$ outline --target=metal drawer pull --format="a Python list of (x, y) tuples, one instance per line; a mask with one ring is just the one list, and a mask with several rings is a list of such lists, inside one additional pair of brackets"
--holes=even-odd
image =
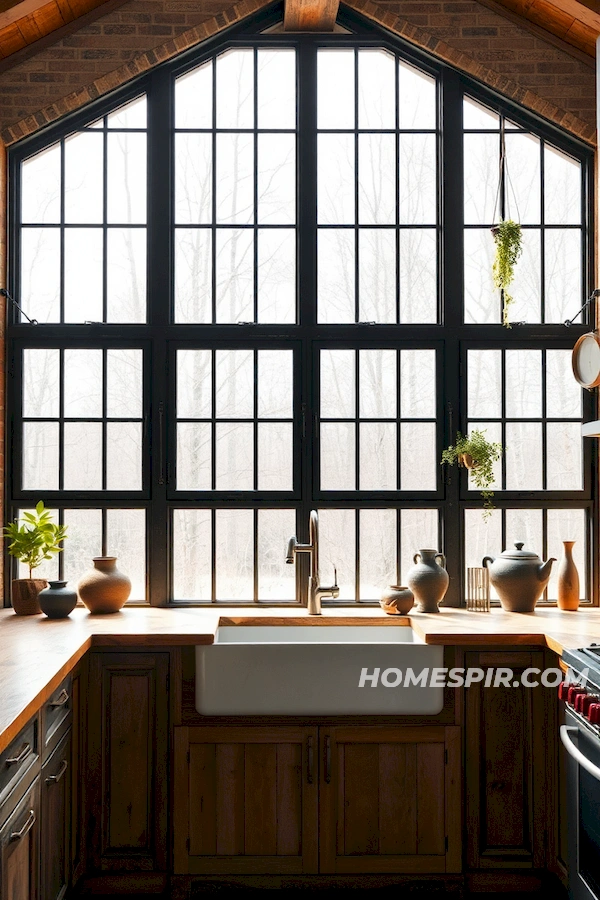
[(67, 690), (63, 689), (60, 694), (57, 700), (50, 703), (47, 705), (51, 708), (57, 708), (65, 706), (69, 699), (69, 694)]
[(21, 752), (15, 757), (5, 759), (5, 765), (8, 766), (17, 765), (23, 762), (32, 751), (31, 745), (28, 742), (23, 748)]
[(31, 809), (28, 818), (21, 829), (18, 831), (10, 833), (9, 840), (11, 842), (19, 840), (25, 836), (31, 829), (36, 821), (36, 817), (35, 810)]
[(68, 768), (68, 760), (63, 760), (60, 768), (58, 772), (54, 775), (48, 776), (45, 780), (47, 784), (56, 784), (60, 782), (66, 772)]
[(307, 784), (313, 784), (314, 777), (313, 773), (314, 769), (314, 758), (313, 737), (309, 736), (307, 740)]
[(571, 733), (578, 733), (579, 729), (575, 726), (560, 725), (560, 735), (562, 742), (570, 756), (590, 774), (600, 782), (600, 768), (595, 765), (589, 760), (584, 755), (574, 744), (570, 736)]
[(325, 771), (324, 775), (325, 779), (325, 782), (329, 784), (331, 781), (331, 740), (329, 736), (325, 736)]

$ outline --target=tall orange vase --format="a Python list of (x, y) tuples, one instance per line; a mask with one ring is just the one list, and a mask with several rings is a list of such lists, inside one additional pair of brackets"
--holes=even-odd
[(574, 611), (578, 609), (580, 601), (580, 588), (578, 571), (573, 558), (572, 551), (575, 541), (563, 541), (564, 549), (564, 553), (559, 565), (558, 572), (558, 589), (557, 604), (559, 609), (569, 611)]

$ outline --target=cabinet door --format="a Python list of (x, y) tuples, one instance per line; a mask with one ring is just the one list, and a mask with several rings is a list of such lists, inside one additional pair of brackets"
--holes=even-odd
[(317, 872), (317, 729), (298, 727), (225, 726), (217, 727), (175, 728), (174, 835), (176, 874), (227, 873), (263, 873), (276, 874)]
[(38, 777), (10, 816), (0, 831), (0, 895), (3, 900), (40, 900), (39, 883), (39, 868), (40, 864), (39, 841), (40, 799)]
[(533, 666), (542, 670), (544, 663), (543, 653), (521, 651), (466, 653), (465, 665), (485, 668), (505, 667), (513, 671), (515, 686), (484, 687), (480, 683), (472, 685), (465, 691), (466, 741), (466, 778), (467, 864), (473, 868), (540, 868), (544, 866), (546, 833), (545, 808), (548, 738), (544, 712), (547, 689), (541, 687), (523, 687), (520, 683), (524, 669)]
[(62, 900), (66, 893), (70, 880), (71, 796), (71, 732), (68, 732), (42, 768), (41, 785), (42, 828), (41, 833), (41, 900)]
[(460, 731), (458, 727), (431, 726), (415, 727), (359, 726), (321, 728), (320, 749), (321, 776), (320, 799), (320, 871), (331, 873), (436, 873), (460, 871), (461, 805), (460, 770)]
[(167, 683), (169, 656), (165, 653), (97, 653), (91, 653), (89, 673), (86, 794), (87, 826), (87, 846), (91, 848), (91, 863), (94, 871), (167, 871), (168, 739), (168, 690)]

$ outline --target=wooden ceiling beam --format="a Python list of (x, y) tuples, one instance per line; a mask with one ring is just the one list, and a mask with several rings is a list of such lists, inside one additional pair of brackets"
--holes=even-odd
[(305, 32), (332, 32), (335, 26), (339, 5), (339, 0), (285, 0), (284, 23), (284, 31)]
[(22, 1), (10, 6), (8, 3), (0, 3), (0, 30), (19, 20), (27, 17), (38, 11), (48, 4), (50, 0), (20, 0)]

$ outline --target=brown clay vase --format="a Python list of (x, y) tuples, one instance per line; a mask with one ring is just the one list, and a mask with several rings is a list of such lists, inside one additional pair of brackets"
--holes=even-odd
[(407, 586), (391, 585), (384, 590), (380, 599), (380, 607), (387, 613), (391, 615), (403, 615), (407, 614), (414, 604), (414, 596), (411, 590)]
[(44, 579), (16, 579), (12, 581), (11, 597), (12, 603), (15, 614), (22, 616), (41, 614), (42, 612), (39, 601), (39, 595), (40, 591), (46, 588), (49, 583)]
[(90, 570), (83, 576), (78, 585), (79, 597), (92, 614), (104, 614), (118, 612), (126, 602), (131, 592), (131, 582), (128, 576), (119, 571), (116, 566), (117, 557), (93, 557), (94, 568)]
[(580, 590), (578, 570), (573, 559), (572, 551), (575, 541), (563, 541), (564, 549), (564, 554), (560, 562), (558, 570), (558, 585), (557, 604), (559, 609), (567, 611), (574, 611), (578, 609), (580, 601)]

